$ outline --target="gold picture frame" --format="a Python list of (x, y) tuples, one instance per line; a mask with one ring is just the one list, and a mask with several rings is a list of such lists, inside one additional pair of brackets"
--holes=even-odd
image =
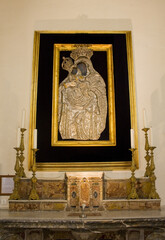
[[(36, 163), (38, 171), (95, 171), (118, 170), (125, 170), (130, 168), (131, 164), (130, 141), (129, 130), (119, 139), (116, 133), (125, 128), (124, 119), (117, 116), (116, 109), (121, 103), (115, 99), (119, 94), (116, 90), (112, 91), (110, 89), (117, 87), (112, 85), (116, 80), (116, 73), (119, 72), (117, 59), (114, 65), (114, 46), (119, 46), (119, 49), (115, 50), (116, 52), (121, 50), (119, 45), (124, 44), (124, 51), (126, 51), (124, 62), (125, 62), (125, 75), (127, 75), (128, 86), (127, 87), (128, 94), (127, 99), (129, 110), (127, 112), (128, 124), (127, 128), (133, 128), (134, 130), (136, 152), (135, 153), (135, 158), (136, 166), (139, 167), (138, 156), (138, 138), (137, 129), (136, 106), (135, 92), (134, 75), (133, 63), (132, 42), (132, 37), (130, 31), (77, 31), (35, 31), (34, 36), (33, 61), (32, 84), (32, 89), (30, 115), (29, 148), (29, 169), (31, 168), (33, 161), (33, 155), (31, 150), (33, 145), (33, 129), (38, 128), (38, 145), (39, 150), (37, 153), (37, 161)], [(111, 69), (110, 81), (111, 87), (108, 86), (108, 102), (110, 103), (108, 111), (112, 111), (112, 117), (110, 120), (112, 134), (113, 138), (109, 141), (94, 143), (88, 141), (84, 143), (76, 143), (75, 141), (69, 144), (64, 141), (58, 141), (57, 134), (58, 125), (55, 117), (52, 122), (52, 115), (53, 111), (57, 111), (58, 100), (58, 96), (57, 92), (53, 95), (58, 88), (58, 78), (54, 76), (58, 73), (59, 63), (53, 59), (57, 57), (55, 53), (53, 58), (54, 46), (59, 44), (60, 48), (62, 45), (66, 46), (77, 44), (88, 44), (97, 46), (102, 52), (104, 45), (112, 45), (107, 69)], [(51, 43), (51, 50), (49, 45), (48, 49), (51, 53), (51, 58), (50, 62), (52, 71), (49, 75), (49, 94), (53, 96), (48, 100), (56, 106), (49, 107), (49, 119), (43, 123), (42, 120), (38, 114), (40, 111), (42, 104), (46, 106), (46, 103), (41, 102), (37, 99), (43, 99), (47, 95), (40, 97), (40, 85), (41, 77), (45, 77), (44, 82), (45, 86), (48, 81), (43, 72), (49, 57), (40, 52), (46, 42)], [(117, 147), (120, 153), (120, 157), (113, 158), (111, 154), (107, 155), (107, 149), (113, 149)], [(55, 131), (52, 136), (52, 130), (49, 125), (49, 133), (45, 132), (41, 134), (41, 129), (46, 129), (45, 127), (44, 123), (55, 126)], [(128, 158), (122, 154), (123, 148), (128, 154)], [(59, 152), (67, 155), (61, 160)], [(85, 156), (84, 153), (88, 152), (87, 157), (82, 158), (81, 155)], [(118, 36), (125, 40), (119, 41), (118, 42)], [(72, 152), (79, 155), (69, 156)], [(46, 116), (47, 115), (44, 110), (42, 115)], [(54, 140), (53, 147), (51, 143), (53, 137)], [(96, 39), (93, 43), (90, 39)], [(46, 149), (47, 140), (49, 145)], [(125, 148), (125, 141), (127, 141), (127, 145)], [(53, 155), (50, 157), (49, 151)], [(118, 126), (121, 122), (122, 127)], [(56, 63), (58, 67), (54, 67)], [(47, 69), (51, 69), (49, 65)], [(122, 137), (126, 135), (126, 139)], [(89, 150), (93, 148), (93, 152)], [(96, 159), (99, 152), (98, 159)], [(76, 42), (77, 37), (79, 40)], [(117, 117), (117, 123), (116, 122), (116, 115)], [(45, 48), (45, 54), (47, 50)], [(115, 66), (116, 70), (113, 70)], [(84, 150), (82, 155), (82, 149)], [(110, 43), (108, 42), (110, 38)]]
[(51, 145), (54, 146), (79, 146), (77, 147), (84, 146), (115, 146), (116, 144), (116, 136), (115, 113), (115, 99), (114, 92), (113, 63), (113, 53), (112, 44), (88, 44), (88, 48), (91, 49), (94, 53), (100, 51), (98, 52), (102, 51), (106, 53), (107, 59), (107, 78), (108, 82), (107, 86), (108, 92), (108, 112), (111, 114), (108, 114), (109, 131), (108, 136), (108, 140), (86, 141), (74, 140), (76, 141), (67, 141), (63, 140), (59, 141), (58, 138), (58, 99), (59, 79), (60, 59), (60, 52), (65, 52), (71, 51), (77, 47), (76, 44), (54, 44), (54, 55), (53, 60), (54, 58), (53, 73), (53, 90), (52, 97), (53, 95), (52, 102), (52, 130)]

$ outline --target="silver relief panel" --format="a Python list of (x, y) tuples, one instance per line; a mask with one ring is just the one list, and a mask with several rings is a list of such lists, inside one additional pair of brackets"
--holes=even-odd
[(59, 87), (58, 112), (58, 128), (62, 139), (89, 140), (98, 140), (101, 134), (105, 129), (107, 114), (107, 103), (106, 88), (105, 83), (103, 79), (99, 73), (94, 69), (91, 59), (90, 59), (93, 54), (92, 50), (86, 47), (78, 47), (73, 50), (68, 58), (63, 57), (62, 68), (67, 71), (68, 71), (68, 75), (61, 83)]

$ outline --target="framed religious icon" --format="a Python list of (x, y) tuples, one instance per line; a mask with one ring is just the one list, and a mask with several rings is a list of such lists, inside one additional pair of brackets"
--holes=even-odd
[[(38, 170), (75, 171), (129, 169), (131, 164), (130, 139), (130, 129), (133, 128), (135, 133), (135, 144), (137, 149), (137, 131), (134, 82), (132, 47), (131, 32), (124, 32), (35, 32), (34, 39), (33, 77), (30, 127), (29, 150), (29, 168), (33, 162), (33, 158), (31, 149), (33, 145), (33, 129), (38, 128), (38, 150), (36, 160)], [(135, 158), (136, 164), (138, 167), (138, 151), (136, 151)]]
[[(115, 117), (115, 110), (114, 87), (113, 72), (112, 45), (108, 44), (78, 44), (80, 45), (72, 44), (54, 44), (54, 70), (53, 79), (52, 122), (52, 140), (51, 142), (52, 146), (115, 146), (116, 142)], [(106, 82), (98, 72), (94, 69), (91, 58), (95, 54), (99, 62), (100, 52), (105, 54), (107, 59), (105, 63), (108, 67), (104, 66), (106, 70)], [(62, 69), (68, 72), (66, 77), (62, 75)], [(66, 52), (70, 52), (71, 57), (64, 57)], [(105, 130), (107, 126), (108, 130), (106, 132)], [(60, 61), (60, 54), (62, 58)], [(60, 67), (60, 62), (62, 63)]]

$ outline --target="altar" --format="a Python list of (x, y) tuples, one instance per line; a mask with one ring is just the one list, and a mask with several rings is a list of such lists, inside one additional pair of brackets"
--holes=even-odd
[(140, 199), (128, 199), (129, 192), (131, 191), (130, 179), (107, 179), (102, 172), (66, 172), (64, 179), (42, 178), (38, 178), (36, 184), (35, 189), (40, 199), (29, 199), (33, 184), (29, 178), (21, 178), (19, 184), (18, 191), (19, 199), (9, 199), (9, 210), (0, 210), (0, 221), (0, 239), (5, 239), (28, 240), (32, 239), (39, 240), (48, 240), (52, 239), (59, 240), (137, 240), (146, 240), (165, 239), (165, 208), (160, 206), (161, 199), (148, 199), (151, 188), (151, 183), (149, 178), (137, 178), (136, 191)]
[[(31, 110), (29, 136), (28, 177), (26, 175), (27, 171), (24, 167), (25, 159), (25, 110), (23, 110), (21, 128), (18, 128), (17, 136), (15, 169), (13, 192), (9, 196), (9, 209), (0, 211), (0, 239), (17, 240), (97, 240), (156, 240), (165, 239), (165, 209), (161, 207), (161, 200), (156, 189), (156, 182), (154, 156), (155, 147), (152, 140), (152, 130), (146, 123), (146, 113), (143, 109), (144, 124), (142, 131), (145, 140), (144, 148), (145, 152), (144, 159), (146, 166), (143, 176), (137, 177), (136, 172), (139, 167), (138, 144), (138, 133), (136, 117), (134, 79), (133, 73), (132, 58), (131, 31), (117, 33), (111, 32), (104, 33), (94, 32), (76, 34), (72, 33), (66, 33), (60, 34), (56, 32), (46, 33), (37, 31), (34, 35), (34, 51)], [(111, 178), (110, 171), (126, 170), (130, 173), (128, 178)], [(56, 178), (56, 173), (62, 171), (65, 175), (60, 179)], [(38, 171), (44, 171), (43, 177), (38, 177)], [(49, 177), (48, 171), (54, 172), (54, 177)], [(96, 35), (102, 38), (101, 44)], [(49, 59), (48, 64), (45, 64), (45, 58)], [(109, 171), (108, 177), (104, 174)], [(63, 43), (65, 39), (70, 42)], [(71, 44), (72, 40), (77, 44)], [(85, 43), (81, 42), (83, 37)]]
[(48, 211), (48, 210), (78, 212), (80, 214), (82, 208), (87, 211), (93, 213), (104, 211), (117, 210), (159, 210), (160, 208), (161, 200), (149, 198), (152, 187), (152, 185), (149, 178), (136, 178), (136, 191), (139, 198), (129, 199), (128, 197), (131, 191), (131, 184), (130, 179), (107, 179), (102, 172), (67, 172), (64, 179), (59, 180), (51, 178), (36, 179), (35, 193), (38, 198), (29, 198), (33, 189), (33, 184), (31, 179), (25, 178), (21, 178), (19, 184), (17, 191), (18, 198), (14, 199), (15, 195), (11, 195), (9, 202), (9, 211), (26, 211), (30, 210), (39, 211)]

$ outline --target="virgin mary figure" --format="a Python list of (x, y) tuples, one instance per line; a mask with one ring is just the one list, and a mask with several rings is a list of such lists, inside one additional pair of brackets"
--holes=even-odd
[(89, 140), (98, 140), (101, 134), (105, 129), (107, 113), (107, 105), (106, 88), (105, 83), (103, 79), (99, 73), (94, 69), (92, 63), (90, 59), (93, 54), (92, 50), (86, 47), (78, 47), (72, 51), (69, 58), (64, 58), (62, 64), (62, 68), (68, 71), (67, 77), (62, 81), (59, 87), (58, 115), (58, 128), (62, 139)]

